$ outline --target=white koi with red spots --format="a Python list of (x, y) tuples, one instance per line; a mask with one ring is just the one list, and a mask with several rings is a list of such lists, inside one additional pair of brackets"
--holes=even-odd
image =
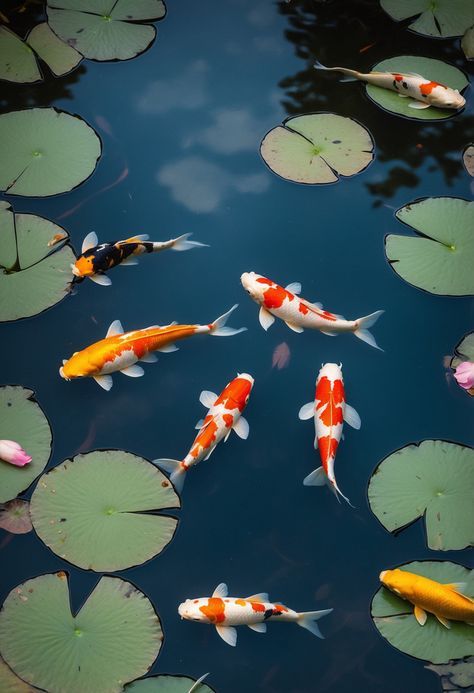
[(360, 417), (355, 409), (346, 403), (341, 364), (327, 363), (321, 367), (316, 382), (315, 400), (302, 406), (299, 412), (299, 419), (304, 420), (314, 417), (315, 431), (314, 447), (319, 449), (322, 465), (304, 479), (303, 484), (320, 486), (328, 483), (338, 499), (340, 494), (351, 506), (349, 499), (340, 491), (335, 478), (334, 465), (338, 447), (342, 434), (344, 421), (357, 430), (360, 429), (361, 423)]
[(373, 325), (384, 311), (380, 310), (366, 316), (353, 321), (349, 321), (340, 316), (324, 310), (320, 303), (312, 303), (298, 296), (301, 291), (301, 285), (297, 282), (288, 285), (284, 288), (267, 278), (253, 272), (241, 274), (241, 282), (244, 288), (254, 301), (260, 305), (259, 322), (266, 331), (273, 323), (276, 317), (282, 319), (290, 329), (299, 333), (303, 332), (305, 328), (318, 330), (327, 335), (332, 336), (345, 332), (350, 332), (363, 341), (376, 348), (380, 349), (368, 328)]
[(226, 583), (220, 583), (211, 597), (188, 599), (179, 605), (178, 612), (182, 619), (191, 620), (214, 625), (221, 638), (229, 645), (235, 646), (237, 641), (237, 632), (235, 626), (245, 625), (257, 632), (262, 633), (266, 632), (266, 621), (293, 622), (308, 630), (319, 638), (324, 638), (320, 631), (316, 621), (322, 617), (332, 612), (332, 609), (299, 613), (281, 604), (270, 602), (268, 594), (262, 593), (243, 598), (228, 597), (228, 591)]
[(348, 79), (342, 81), (348, 81), (359, 80), (383, 88), (397, 92), (400, 97), (409, 97), (413, 100), (408, 105), (414, 109), (425, 109), (433, 106), (438, 108), (453, 109), (457, 110), (463, 107), (466, 103), (465, 99), (458, 90), (428, 79), (417, 73), (376, 72), (364, 73), (341, 67), (327, 67), (318, 62), (313, 65), (317, 70), (332, 71), (337, 71), (347, 75)]
[(170, 474), (170, 479), (178, 491), (182, 490), (187, 471), (202, 460), (207, 460), (221, 440), (227, 440), (232, 430), (242, 439), (247, 439), (249, 432), (249, 426), (247, 420), (241, 415), (248, 402), (254, 382), (253, 376), (243, 373), (234, 378), (224, 389), (218, 397), (214, 392), (206, 391), (201, 392), (200, 401), (203, 405), (209, 408), (205, 418), (199, 421), (196, 425), (199, 431), (183, 461), (165, 458), (157, 459), (153, 461), (159, 468)]

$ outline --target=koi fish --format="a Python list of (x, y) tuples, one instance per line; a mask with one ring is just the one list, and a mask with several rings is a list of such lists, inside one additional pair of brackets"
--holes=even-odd
[(474, 627), (474, 599), (462, 593), (466, 587), (466, 583), (455, 583), (443, 584), (425, 577), (403, 570), (395, 569), (382, 571), (379, 578), (383, 585), (403, 599), (409, 601), (414, 607), (414, 615), (418, 623), (422, 626), (427, 622), (427, 611), (435, 616), (442, 625), (449, 629), (451, 620), (464, 622)]
[(221, 583), (216, 588), (211, 597), (188, 599), (179, 605), (178, 612), (181, 618), (215, 625), (218, 634), (228, 645), (235, 646), (237, 641), (237, 632), (234, 626), (246, 625), (251, 629), (260, 633), (266, 633), (266, 621), (275, 620), (294, 623), (308, 630), (319, 638), (324, 638), (320, 631), (316, 621), (334, 610), (329, 609), (299, 613), (279, 603), (270, 603), (268, 593), (257, 594), (244, 598), (228, 597), (228, 589), (226, 583)]
[(408, 104), (411, 108), (420, 110), (433, 106), (438, 108), (459, 109), (465, 105), (466, 101), (457, 89), (453, 89), (437, 82), (432, 81), (416, 73), (402, 73), (380, 72), (361, 73), (355, 70), (339, 67), (327, 67), (316, 61), (313, 68), (320, 70), (341, 72), (348, 76), (344, 81), (360, 81), (397, 92), (400, 97), (410, 97), (414, 100)]
[(246, 406), (254, 383), (253, 377), (245, 372), (234, 378), (224, 389), (219, 396), (209, 391), (202, 391), (198, 400), (209, 409), (205, 418), (197, 422), (196, 427), (199, 431), (186, 457), (182, 461), (165, 458), (152, 460), (158, 467), (170, 474), (170, 478), (178, 492), (182, 491), (186, 472), (201, 461), (209, 458), (221, 440), (227, 440), (232, 430), (241, 438), (245, 440), (249, 434), (249, 424), (242, 414)]
[(87, 277), (96, 283), (106, 286), (111, 285), (111, 281), (105, 272), (120, 264), (127, 266), (139, 264), (136, 257), (142, 254), (158, 252), (169, 249), (177, 251), (185, 251), (195, 247), (205, 247), (206, 244), (188, 240), (192, 234), (188, 233), (177, 238), (161, 242), (148, 242), (149, 235), (138, 235), (121, 241), (98, 244), (98, 239), (95, 232), (91, 232), (84, 239), (81, 250), (81, 254), (71, 268), (74, 275), (80, 280)]
[(327, 335), (334, 336), (343, 332), (352, 332), (357, 337), (375, 348), (380, 349), (368, 328), (373, 325), (384, 311), (380, 310), (366, 316), (353, 321), (348, 321), (341, 316), (325, 311), (320, 303), (312, 303), (298, 296), (301, 291), (301, 284), (297, 282), (292, 283), (283, 288), (271, 280), (252, 272), (241, 274), (241, 282), (244, 288), (254, 301), (260, 305), (259, 320), (262, 327), (266, 330), (274, 323), (275, 316), (283, 320), (289, 328), (298, 333), (303, 332), (305, 328), (318, 330)]
[(246, 330), (246, 328), (235, 329), (225, 326), (229, 315), (237, 308), (237, 303), (226, 313), (208, 325), (181, 325), (174, 323), (164, 326), (157, 325), (125, 333), (119, 319), (111, 323), (105, 338), (74, 354), (67, 360), (63, 360), (63, 365), (59, 370), (61, 377), (67, 380), (83, 377), (92, 377), (105, 390), (110, 390), (113, 384), (111, 373), (119, 371), (130, 377), (139, 377), (145, 374), (143, 368), (135, 364), (139, 361), (154, 363), (157, 359), (154, 350), (166, 353), (176, 351), (175, 341), (189, 337), (195, 334), (209, 334), (213, 336), (230, 336)]
[(315, 400), (303, 405), (299, 412), (299, 418), (304, 421), (314, 416), (315, 432), (314, 448), (319, 448), (319, 452), (322, 462), (322, 466), (316, 469), (303, 480), (305, 486), (313, 485), (319, 486), (328, 483), (338, 499), (340, 494), (351, 506), (349, 499), (340, 491), (335, 478), (334, 465), (337, 450), (342, 434), (344, 420), (356, 430), (360, 429), (361, 423), (360, 417), (355, 409), (346, 403), (343, 379), (341, 368), (342, 364), (327, 363), (321, 366), (316, 382)]

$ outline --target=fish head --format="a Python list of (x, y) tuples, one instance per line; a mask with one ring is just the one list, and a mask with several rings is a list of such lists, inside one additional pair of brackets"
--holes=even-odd
[(63, 364), (59, 371), (60, 376), (64, 379), (68, 381), (72, 379), (89, 375), (93, 369), (90, 365), (84, 358), (83, 352), (76, 352), (67, 360), (63, 360)]
[(429, 99), (430, 105), (440, 108), (447, 108), (459, 110), (465, 105), (466, 101), (464, 97), (460, 94), (459, 90), (448, 88), (437, 88), (432, 91)]
[(321, 365), (322, 366), (318, 374), (316, 384), (323, 378), (325, 377), (332, 383), (338, 380), (343, 381), (342, 370), (342, 364), (330, 363), (326, 363)]
[(411, 593), (411, 582), (412, 574), (398, 569), (381, 571), (379, 578), (380, 582), (387, 588), (389, 589), (397, 595), (403, 598), (409, 598)]
[(254, 379), (249, 373), (242, 373), (230, 383), (231, 397), (237, 404), (241, 412), (249, 400), (249, 398), (254, 383)]
[(208, 622), (208, 620), (200, 609), (200, 606), (207, 600), (199, 599), (188, 599), (179, 605), (178, 610), (179, 615), (183, 619), (196, 621), (201, 622)]
[(84, 277), (90, 276), (95, 273), (94, 264), (94, 256), (91, 254), (88, 255), (84, 254), (79, 256), (74, 264), (71, 264), (71, 269), (74, 276), (83, 278)]
[(269, 287), (273, 285), (273, 282), (254, 272), (246, 272), (241, 275), (241, 283), (243, 287), (254, 301), (260, 304), (264, 304), (264, 293)]

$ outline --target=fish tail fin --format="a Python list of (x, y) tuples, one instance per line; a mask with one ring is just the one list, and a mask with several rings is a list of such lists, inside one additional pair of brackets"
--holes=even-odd
[(170, 474), (170, 479), (176, 489), (180, 494), (183, 488), (186, 472), (187, 471), (182, 465), (180, 461), (166, 458), (154, 459), (153, 463), (162, 470)]
[(359, 74), (357, 71), (345, 68), (335, 67), (327, 67), (317, 60), (313, 64), (314, 69), (325, 71), (336, 71), (341, 72), (346, 76), (339, 81), (344, 82), (348, 82), (357, 81), (360, 79)]
[(324, 640), (324, 638), (316, 622), (321, 618), (333, 611), (332, 607), (331, 609), (328, 609), (316, 611), (302, 612), (298, 614), (298, 618), (296, 622), (298, 625), (308, 630), (316, 636)]
[(355, 506), (350, 502), (349, 498), (344, 495), (340, 489), (337, 484), (336, 479), (335, 479), (331, 481), (328, 480), (331, 489), (335, 495), (339, 503), (340, 503), (340, 497), (341, 497), (348, 503), (350, 507), (355, 508)]
[(326, 474), (322, 466), (320, 466), (304, 478), (303, 485), (308, 486), (322, 486), (327, 483), (327, 479)]
[(384, 312), (384, 310), (380, 310), (368, 315), (363, 317), (356, 320), (357, 324), (357, 328), (354, 332), (355, 336), (367, 343), (371, 346), (380, 350), (383, 351), (377, 344), (374, 337), (368, 328), (375, 324), (379, 318)]
[(208, 245), (196, 241), (192, 241), (188, 240), (192, 233), (187, 233), (182, 235), (175, 239), (171, 249), (175, 251), (184, 251), (189, 250), (196, 247), (209, 247)]
[(221, 316), (216, 319), (210, 326), (210, 334), (213, 336), (231, 336), (239, 333), (246, 330), (246, 327), (236, 329), (226, 326), (226, 322), (231, 314), (238, 306), (236, 303), (231, 309)]
[(322, 64), (320, 61), (316, 60), (315, 61), (313, 65), (314, 69), (326, 71), (326, 70), (330, 70), (333, 68), (330, 68)]

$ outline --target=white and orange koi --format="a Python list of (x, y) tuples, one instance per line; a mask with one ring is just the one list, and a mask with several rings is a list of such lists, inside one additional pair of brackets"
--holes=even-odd
[(110, 242), (99, 244), (96, 232), (91, 232), (83, 240), (81, 254), (71, 266), (72, 272), (78, 280), (88, 278), (98, 284), (107, 286), (112, 283), (106, 272), (119, 264), (127, 266), (139, 264), (136, 257), (146, 253), (154, 253), (169, 249), (177, 251), (185, 251), (195, 247), (202, 247), (206, 245), (189, 239), (192, 234), (188, 233), (177, 238), (161, 242), (148, 242), (148, 235), (137, 235), (122, 241)]
[(316, 621), (334, 610), (329, 609), (299, 613), (279, 603), (270, 603), (268, 593), (257, 594), (244, 598), (229, 597), (226, 583), (220, 583), (211, 597), (188, 599), (179, 605), (178, 612), (182, 619), (191, 620), (214, 625), (221, 638), (229, 645), (235, 646), (237, 641), (237, 632), (234, 626), (245, 625), (256, 632), (266, 633), (266, 621), (292, 622), (308, 630), (319, 638), (324, 638), (320, 631)]
[(330, 71), (337, 71), (347, 75), (347, 79), (341, 81), (353, 81), (357, 80), (396, 92), (401, 97), (411, 97), (412, 101), (407, 105), (414, 109), (426, 109), (432, 106), (439, 108), (453, 109), (457, 110), (463, 107), (466, 103), (465, 99), (458, 90), (428, 79), (419, 74), (410, 72), (406, 73), (378, 72), (363, 73), (343, 67), (327, 67), (316, 61), (314, 68), (319, 70)]
[(187, 471), (202, 460), (207, 460), (222, 439), (227, 440), (232, 430), (241, 438), (245, 440), (249, 434), (249, 426), (247, 420), (241, 415), (248, 402), (254, 382), (253, 376), (243, 373), (234, 378), (224, 389), (218, 397), (214, 392), (202, 391), (199, 400), (205, 406), (209, 408), (205, 418), (199, 421), (195, 426), (199, 431), (186, 457), (182, 461), (165, 458), (157, 459), (153, 461), (158, 467), (170, 474), (170, 479), (178, 491), (182, 490)]
[(145, 374), (143, 368), (135, 364), (139, 361), (153, 363), (158, 360), (153, 351), (172, 352), (178, 349), (173, 342), (198, 334), (209, 334), (213, 336), (232, 336), (247, 329), (245, 328), (235, 329), (225, 326), (228, 318), (237, 307), (237, 303), (226, 313), (208, 325), (180, 325), (175, 323), (165, 326), (156, 325), (143, 329), (125, 332), (119, 320), (112, 321), (105, 338), (74, 354), (71, 358), (63, 361), (63, 365), (59, 370), (60, 376), (67, 380), (83, 377), (93, 377), (103, 389), (110, 390), (113, 384), (111, 373), (119, 371), (130, 377), (139, 377)]
[(327, 363), (321, 367), (316, 382), (315, 400), (303, 405), (299, 412), (299, 419), (304, 420), (314, 417), (315, 433), (314, 447), (319, 449), (322, 465), (304, 479), (303, 484), (320, 486), (328, 483), (338, 499), (340, 494), (350, 505), (349, 499), (340, 491), (336, 481), (334, 467), (335, 459), (340, 439), (341, 439), (344, 420), (355, 429), (360, 429), (361, 423), (360, 417), (355, 409), (346, 403), (344, 386), (341, 366), (333, 363)]
[(350, 332), (363, 341), (376, 348), (380, 349), (368, 328), (373, 325), (384, 311), (380, 310), (361, 318), (351, 321), (323, 309), (321, 303), (312, 303), (298, 296), (301, 291), (301, 284), (297, 282), (292, 283), (283, 288), (271, 280), (253, 272), (241, 274), (241, 282), (244, 288), (254, 301), (260, 305), (259, 320), (262, 327), (266, 330), (274, 323), (275, 316), (283, 320), (289, 328), (296, 332), (301, 333), (305, 328), (318, 330), (327, 335), (334, 336), (343, 332)]

